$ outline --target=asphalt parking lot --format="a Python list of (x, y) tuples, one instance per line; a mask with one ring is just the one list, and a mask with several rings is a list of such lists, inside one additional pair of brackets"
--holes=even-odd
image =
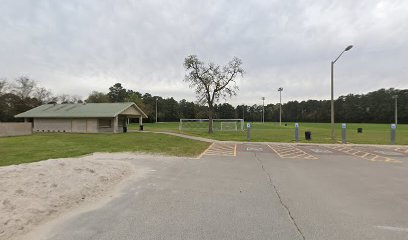
[(133, 183), (123, 189), (121, 196), (94, 210), (79, 214), (53, 225), (41, 239), (259, 239), (408, 239), (408, 147), (381, 147), (338, 145), (310, 145), (239, 143), (215, 143), (198, 159), (153, 157), (126, 159), (136, 166), (151, 169), (150, 173), (143, 179)]

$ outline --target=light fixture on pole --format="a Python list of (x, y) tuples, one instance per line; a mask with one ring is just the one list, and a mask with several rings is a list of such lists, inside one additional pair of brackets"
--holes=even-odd
[(263, 102), (262, 109), (262, 123), (264, 123), (264, 105), (265, 97), (263, 97), (261, 98)]
[(155, 122), (157, 123), (158, 116), (157, 115), (157, 105), (158, 99), (156, 96), (156, 113)]
[(282, 103), (281, 98), (281, 94), (283, 90), (283, 88), (281, 87), (279, 88), (278, 89), (278, 90), (280, 94), (280, 105), (279, 103), (280, 108), (280, 112), (279, 117), (280, 125), (281, 127), (282, 119), (282, 105), (281, 101)]
[(394, 95), (393, 98), (394, 100), (395, 98), (395, 125), (399, 124), (398, 123), (398, 110), (397, 108), (398, 104), (398, 100), (397, 102), (398, 98), (398, 95)]
[(354, 45), (350, 45), (346, 47), (335, 60), (331, 62), (331, 139), (334, 140), (335, 131), (334, 120), (334, 65), (344, 52), (349, 51), (353, 46)]

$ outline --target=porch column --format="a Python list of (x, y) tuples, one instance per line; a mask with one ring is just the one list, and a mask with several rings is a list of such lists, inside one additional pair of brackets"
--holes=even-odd
[(118, 117), (117, 115), (114, 119), (113, 124), (113, 132), (116, 133), (117, 133), (118, 129)]
[(140, 116), (139, 119), (139, 126), (142, 126), (143, 125), (142, 116)]

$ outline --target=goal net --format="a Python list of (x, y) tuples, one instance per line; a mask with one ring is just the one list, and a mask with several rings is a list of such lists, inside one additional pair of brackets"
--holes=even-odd
[[(213, 131), (237, 131), (244, 130), (244, 120), (242, 119), (213, 119)], [(197, 130), (198, 131), (208, 130), (209, 119), (180, 119), (179, 128), (179, 130), (193, 131)]]

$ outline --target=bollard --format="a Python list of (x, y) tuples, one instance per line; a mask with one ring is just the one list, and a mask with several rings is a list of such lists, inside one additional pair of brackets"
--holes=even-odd
[(247, 141), (250, 142), (250, 134), (251, 124), (249, 123), (247, 123)]
[(342, 143), (345, 144), (346, 144), (346, 123), (343, 123), (342, 126)]
[(297, 123), (295, 123), (295, 139), (297, 143), (299, 140), (299, 124)]
[(393, 145), (395, 144), (396, 130), (396, 124), (391, 124), (391, 137), (390, 135), (391, 139), (391, 144)]

